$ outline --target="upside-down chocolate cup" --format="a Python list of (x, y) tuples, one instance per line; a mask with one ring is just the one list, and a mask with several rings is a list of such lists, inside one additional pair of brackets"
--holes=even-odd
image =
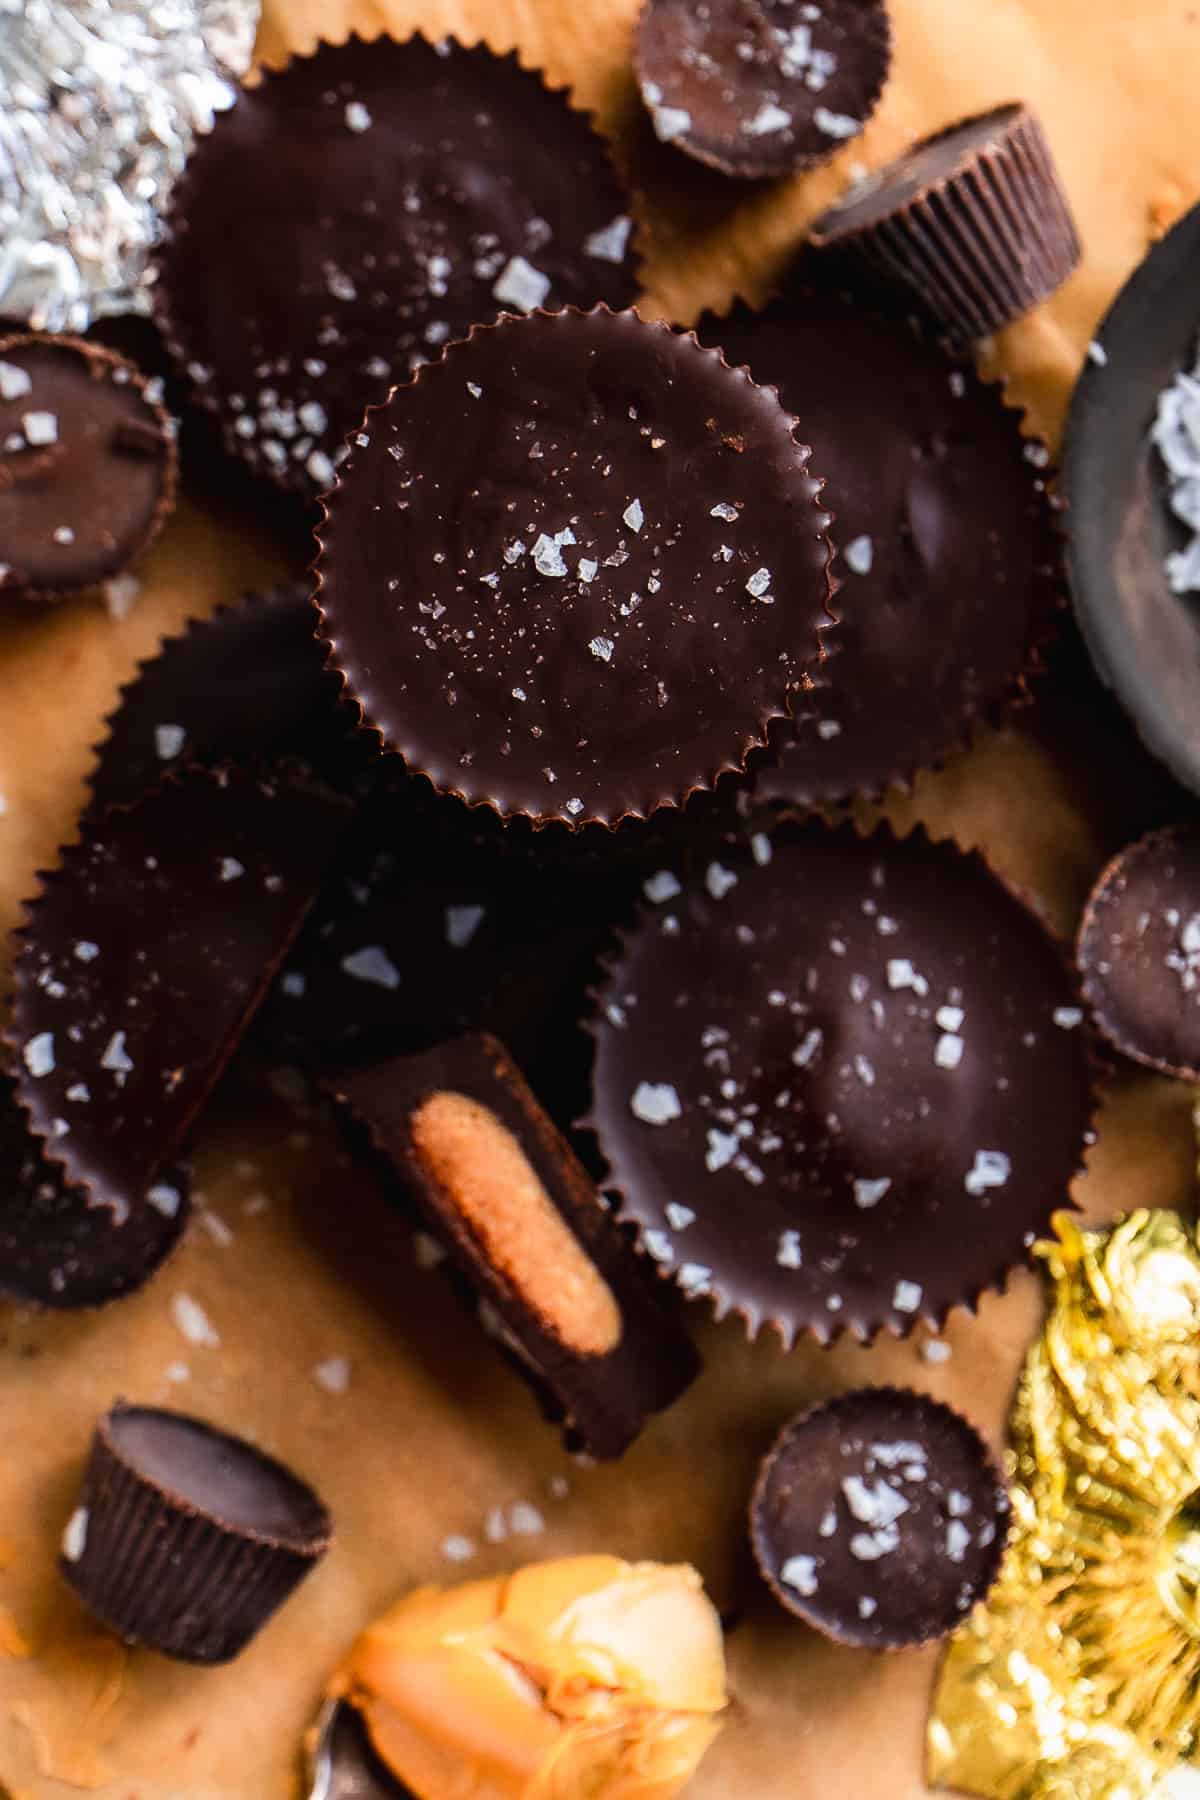
[(251, 1444), (186, 1415), (118, 1402), (97, 1424), (77, 1506), (64, 1531), (58, 1569), (88, 1609), (123, 1640), (179, 1660), (208, 1665), (228, 1662), (238, 1655), (327, 1551), (333, 1536), (328, 1511), (315, 1492), (292, 1471)]
[(842, 1394), (801, 1413), (787, 1423), (761, 1465), (750, 1505), (750, 1540), (761, 1575), (782, 1607), (836, 1642), (861, 1648), (892, 1649), (930, 1642), (951, 1632), (992, 1586), (1002, 1559), (1010, 1508), (1004, 1478), (976, 1429), (949, 1407), (913, 1391), (875, 1387)]
[(1017, 102), (960, 122), (926, 139), (855, 186), (811, 226), (812, 244), (854, 258), (887, 284), (913, 294), (954, 337), (965, 343), (990, 335), (1025, 315), (1066, 281), (1080, 261), (1081, 247), (1064, 189), (1039, 120), (1028, 106)]
[(777, 387), (784, 406), (803, 421), (836, 523), (839, 624), (812, 685), (794, 703), (794, 717), (772, 727), (772, 755), (755, 776), (756, 796), (809, 807), (882, 793), (967, 747), (979, 729), (1025, 702), (1065, 602), (1061, 508), (1049, 490), (1049, 452), (1040, 440), (1022, 435), (1022, 413), (1005, 403), (1001, 388), (981, 382), (969, 360), (951, 355), (912, 322), (873, 313), (830, 287), (810, 286), (783, 294), (760, 313), (738, 304), (726, 318), (704, 315), (696, 333), (762, 382)]
[(178, 481), (174, 427), (163, 407), (149, 397), (145, 379), (131, 362), (92, 342), (68, 336), (26, 333), (0, 336), (0, 594), (45, 602), (97, 587), (126, 570), (154, 541), (173, 508)]
[(825, 0), (820, 8), (800, 9), (790, 0), (711, 0), (702, 8), (689, 0), (646, 0), (637, 23), (634, 51), (639, 86), (657, 136), (726, 175), (752, 179), (780, 177), (825, 161), (861, 133), (879, 103), (891, 64), (891, 25), (883, 0)]
[(883, 1329), (905, 1336), (922, 1320), (939, 1330), (955, 1305), (971, 1307), (1026, 1257), (1081, 1166), (1095, 1105), (1092, 1063), (1071, 966), (1038, 918), (978, 857), (915, 831), (907, 837), (786, 821), (743, 853), (712, 862), (701, 878), (667, 876), (611, 958), (588, 1025), (596, 1043), (589, 1128), (595, 1133), (619, 1216), (637, 1225), (643, 1247), (689, 1296), (706, 1299), (718, 1319), (735, 1312), (751, 1338), (769, 1324), (788, 1348), (805, 1332), (826, 1343), (846, 1331), (867, 1342)]
[(227, 451), (272, 482), (310, 498), (325, 491), (363, 412), (447, 342), (508, 309), (633, 302), (637, 289), (631, 202), (590, 119), (510, 54), (417, 36), (320, 44), (240, 95), (194, 148), (172, 198), (154, 301), (164, 334), (202, 403), (219, 418)]
[(537, 315), (476, 329), (366, 418), (319, 526), (318, 599), (331, 655), (367, 725), (437, 788), (509, 818), (611, 826), (682, 802), (743, 767), (819, 660), (829, 601), (827, 521), (796, 424), (773, 394), (669, 326), (602, 309)]

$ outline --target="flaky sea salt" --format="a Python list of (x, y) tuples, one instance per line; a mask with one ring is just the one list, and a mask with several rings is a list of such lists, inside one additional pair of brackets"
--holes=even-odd
[(587, 236), (584, 241), (584, 253), (597, 259), (619, 264), (624, 260), (632, 229), (632, 219), (627, 215), (622, 214), (613, 219), (608, 225)]
[(86, 1548), (89, 1524), (89, 1510), (84, 1507), (77, 1507), (72, 1513), (64, 1530), (61, 1542), (61, 1552), (64, 1559), (72, 1563), (78, 1562), (82, 1557)]
[(892, 1185), (891, 1178), (855, 1178), (852, 1183), (855, 1203), (862, 1210), (872, 1209), (888, 1193)]
[(346, 106), (344, 112), (344, 119), (347, 127), (352, 133), (360, 134), (368, 130), (372, 123), (371, 115), (364, 104), (358, 101), (351, 101)]
[(172, 1184), (159, 1182), (153, 1185), (146, 1192), (146, 1201), (165, 1217), (172, 1218), (178, 1214), (182, 1201), (182, 1192)]
[(343, 1356), (333, 1356), (316, 1365), (312, 1371), (314, 1382), (331, 1395), (340, 1396), (348, 1392), (350, 1384), (351, 1366), (348, 1359)]
[(654, 904), (661, 904), (679, 894), (682, 890), (678, 880), (671, 871), (661, 870), (652, 875), (643, 882), (643, 891), (648, 901)]
[(946, 1032), (940, 1036), (935, 1047), (934, 1060), (937, 1067), (946, 1070), (956, 1070), (962, 1061), (965, 1046), (963, 1038), (954, 1033)]
[(511, 306), (522, 312), (529, 313), (542, 306), (551, 288), (550, 278), (535, 268), (522, 256), (514, 256), (505, 266), (492, 289), (494, 297), (504, 306)]
[(816, 1574), (817, 1562), (812, 1555), (797, 1554), (787, 1559), (780, 1568), (780, 1579), (787, 1586), (791, 1588), (803, 1597), (812, 1597), (818, 1590), (818, 1582)]
[(893, 1294), (893, 1306), (897, 1312), (915, 1313), (920, 1306), (923, 1295), (923, 1290), (920, 1284), (905, 1280), (901, 1280), (896, 1283)]
[(160, 760), (167, 761), (175, 758), (182, 752), (186, 738), (185, 729), (177, 724), (159, 724), (154, 732), (156, 757)]
[(785, 1230), (780, 1236), (775, 1262), (781, 1267), (794, 1270), (802, 1267), (802, 1250), (799, 1232), (795, 1230)]
[(754, 115), (742, 123), (741, 129), (744, 134), (751, 136), (761, 136), (775, 134), (787, 129), (792, 125), (794, 115), (772, 102), (767, 101), (762, 104)]
[(644, 512), (640, 499), (634, 498), (626, 508), (623, 514), (623, 519), (625, 523), (632, 531), (640, 533), (644, 524)]
[(682, 1116), (682, 1108), (678, 1093), (674, 1086), (668, 1083), (651, 1083), (642, 1081), (636, 1089), (630, 1100), (630, 1109), (640, 1121), (653, 1125), (663, 1125)]
[(485, 908), (478, 904), (448, 905), (445, 914), (447, 940), (451, 947), (462, 949), (470, 943), (485, 915)]
[(991, 1150), (978, 1150), (975, 1154), (973, 1168), (964, 1176), (964, 1187), (969, 1194), (976, 1197), (993, 1188), (1003, 1187), (1011, 1175), (1011, 1161), (1005, 1153)]
[(826, 135), (837, 140), (845, 140), (857, 135), (861, 128), (861, 122), (847, 115), (835, 113), (823, 107), (818, 107), (814, 110), (813, 119), (817, 129)]
[(54, 1047), (54, 1035), (50, 1032), (44, 1032), (34, 1036), (24, 1044), (22, 1052), (23, 1061), (30, 1075), (36, 1079), (42, 1078), (54, 1072), (56, 1066)]
[(848, 542), (843, 552), (843, 559), (852, 573), (861, 576), (869, 574), (873, 565), (874, 546), (871, 537), (867, 535), (861, 535)]
[(340, 966), (345, 973), (353, 978), (393, 991), (401, 985), (401, 975), (382, 946), (370, 945), (362, 948), (342, 958)]
[(452, 1534), (441, 1540), (441, 1555), (448, 1561), (459, 1563), (471, 1560), (476, 1554), (476, 1546), (472, 1538), (459, 1534)]
[(171, 1308), (175, 1324), (187, 1341), (197, 1346), (218, 1347), (221, 1341), (218, 1333), (209, 1320), (204, 1310), (192, 1297), (185, 1293), (179, 1293), (172, 1299)]
[(705, 875), (705, 885), (712, 898), (719, 901), (737, 884), (738, 878), (737, 874), (714, 861), (708, 865)]

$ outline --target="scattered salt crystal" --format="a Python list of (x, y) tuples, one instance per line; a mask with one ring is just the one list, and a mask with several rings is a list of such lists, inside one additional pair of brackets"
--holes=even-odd
[(888, 985), (892, 990), (911, 989), (921, 997), (928, 993), (928, 983), (915, 969), (911, 961), (906, 958), (888, 959), (886, 970)]
[(245, 874), (245, 867), (237, 858), (227, 856), (221, 859), (219, 879), (223, 882), (228, 882), (238, 879)]
[(697, 1296), (710, 1292), (713, 1270), (703, 1265), (691, 1262), (680, 1265), (676, 1277), (679, 1286), (688, 1296)]
[(584, 803), (582, 799), (578, 797), (572, 797), (567, 799), (564, 805), (564, 810), (573, 817), (577, 817), (584, 809)]
[(818, 1583), (816, 1575), (816, 1559), (810, 1555), (797, 1554), (787, 1559), (780, 1568), (780, 1578), (785, 1585), (792, 1588), (803, 1597), (812, 1597), (818, 1591)]
[(755, 862), (760, 866), (766, 866), (772, 861), (773, 847), (770, 837), (761, 831), (752, 835), (750, 842), (751, 851)]
[(66, 1099), (73, 1104), (84, 1104), (89, 1103), (91, 1098), (90, 1091), (86, 1083), (76, 1082), (66, 1090)]
[(75, 531), (70, 527), (65, 525), (55, 528), (52, 535), (55, 543), (64, 546), (72, 545), (75, 541)]
[(713, 1173), (729, 1165), (739, 1153), (742, 1140), (734, 1133), (727, 1133), (711, 1126), (707, 1133), (707, 1146), (705, 1158), (705, 1167), (708, 1172)]
[(737, 882), (738, 878), (736, 873), (723, 867), (718, 863), (714, 862), (708, 865), (705, 876), (705, 886), (714, 900), (721, 900)]
[(895, 1285), (893, 1296), (893, 1306), (896, 1311), (912, 1314), (918, 1310), (924, 1293), (921, 1285), (912, 1281), (900, 1280)]
[(642, 1242), (646, 1251), (655, 1261), (667, 1263), (673, 1261), (674, 1251), (672, 1242), (665, 1232), (651, 1229), (644, 1232)]
[(697, 1215), (692, 1209), (678, 1202), (668, 1202), (665, 1211), (667, 1222), (673, 1230), (684, 1230), (694, 1223)]
[(584, 583), (590, 583), (596, 576), (599, 566), (598, 562), (592, 559), (581, 558), (577, 566), (577, 575), (579, 580)]
[(825, 1511), (818, 1526), (818, 1533), (820, 1537), (825, 1538), (831, 1537), (836, 1534), (838, 1521), (835, 1507), (831, 1505)]
[(126, 1050), (126, 1035), (124, 1031), (119, 1030), (113, 1033), (100, 1059), (100, 1066), (114, 1073), (117, 1085), (123, 1087), (128, 1075), (135, 1067)]
[(61, 1552), (64, 1559), (69, 1562), (78, 1562), (84, 1554), (87, 1542), (89, 1522), (89, 1510), (84, 1507), (77, 1507), (70, 1516), (61, 1540)]
[(946, 1553), (950, 1560), (957, 1563), (962, 1562), (970, 1541), (970, 1533), (959, 1519), (953, 1519), (947, 1524), (946, 1539)]
[(710, 516), (728, 523), (736, 523), (739, 515), (737, 507), (731, 503), (722, 501), (713, 506), (710, 512)]
[(952, 1518), (961, 1518), (967, 1516), (971, 1510), (971, 1501), (968, 1495), (958, 1490), (951, 1489), (947, 1497), (947, 1508)]
[(855, 1204), (861, 1209), (866, 1210), (874, 1207), (885, 1196), (892, 1186), (891, 1178), (854, 1178), (853, 1187)]
[(177, 757), (182, 751), (186, 738), (185, 728), (175, 724), (161, 724), (154, 729), (156, 755), (160, 760), (167, 761)]
[(306, 990), (307, 982), (303, 972), (289, 971), (282, 975), (280, 984), (282, 993), (288, 997), (299, 998), (303, 996)]
[(935, 1022), (943, 1032), (953, 1034), (959, 1031), (965, 1019), (965, 1011), (960, 1007), (952, 1005), (944, 1005), (938, 1009), (935, 1015)]
[(862, 1477), (856, 1475), (845, 1478), (841, 1485), (849, 1509), (855, 1519), (875, 1529), (890, 1526), (909, 1510), (909, 1504), (898, 1490), (882, 1479), (869, 1485)]
[(608, 637), (599, 635), (590, 639), (588, 647), (591, 653), (596, 659), (606, 663), (610, 662), (615, 647), (614, 640)]
[(371, 116), (366, 106), (358, 101), (351, 101), (346, 105), (344, 113), (345, 124), (350, 131), (357, 134), (362, 133), (370, 128), (372, 121)]
[(874, 1085), (876, 1077), (874, 1066), (866, 1057), (857, 1053), (853, 1058), (853, 1064), (855, 1072), (859, 1079), (864, 1085), (869, 1087)]
[(799, 1269), (802, 1265), (802, 1250), (799, 1232), (795, 1230), (786, 1230), (780, 1235), (776, 1258), (778, 1266), (789, 1269)]
[(1108, 361), (1107, 352), (1102, 344), (1097, 340), (1093, 340), (1088, 345), (1087, 354), (1089, 359), (1098, 366), (1106, 366)]
[(619, 264), (624, 259), (632, 228), (632, 220), (627, 214), (617, 216), (606, 226), (588, 235), (584, 241), (584, 253), (597, 259)]
[[(1064, 1030), (1072, 1030), (1082, 1023), (1084, 1015), (1081, 1009), (1073, 1007), (1060, 1007), (1055, 1009), (1052, 1015), (1054, 1024)], [(1185, 949), (1188, 947), (1185, 941)]]
[[(654, 101), (648, 101), (654, 129), (657, 137), (664, 142), (671, 142), (690, 131), (692, 123), (691, 114), (685, 109), (661, 105)], [(647, 96), (652, 90), (652, 84), (646, 84), (642, 91)]]
[(843, 559), (854, 575), (864, 576), (870, 573), (873, 563), (873, 541), (869, 535), (861, 535), (848, 542), (843, 552)]
[(744, 134), (754, 136), (774, 134), (789, 128), (792, 123), (792, 114), (772, 102), (764, 102), (752, 118), (743, 122), (741, 128)]
[(56, 415), (48, 411), (33, 411), (22, 416), (22, 429), (29, 445), (34, 447), (52, 444), (58, 440), (58, 424)]
[(630, 1100), (631, 1110), (640, 1121), (653, 1125), (662, 1125), (682, 1116), (682, 1108), (677, 1091), (673, 1085), (666, 1083), (656, 1084), (642, 1081), (638, 1086)]
[(515, 307), (518, 311), (529, 313), (541, 307), (551, 288), (550, 278), (535, 268), (522, 256), (514, 256), (506, 265), (492, 288), (493, 295), (502, 305)]
[(836, 720), (822, 720), (817, 723), (817, 734), (822, 741), (829, 741), (841, 735), (842, 725)]
[(1011, 1173), (1011, 1161), (1005, 1153), (989, 1150), (976, 1150), (973, 1168), (964, 1177), (964, 1185), (967, 1192), (977, 1197), (989, 1189), (1001, 1187), (1007, 1182)]
[(438, 1266), (445, 1260), (446, 1252), (438, 1241), (425, 1232), (417, 1231), (413, 1235), (412, 1242), (415, 1262), (418, 1268), (427, 1272)]
[(52, 1032), (44, 1032), (34, 1036), (25, 1043), (22, 1054), (25, 1065), (31, 1076), (39, 1079), (55, 1071), (54, 1036)]
[(570, 573), (561, 553), (560, 535), (552, 538), (544, 533), (538, 537), (533, 547), (532, 553), (535, 566), (540, 573), (548, 577), (561, 578)]
[(745, 584), (746, 591), (755, 599), (769, 598), (769, 590), (772, 578), (770, 569), (764, 566), (756, 570), (748, 579)]
[(316, 1365), (312, 1372), (314, 1381), (329, 1394), (338, 1396), (346, 1394), (350, 1385), (351, 1365), (345, 1356), (333, 1356)]
[(190, 1369), (187, 1364), (181, 1361), (173, 1361), (166, 1366), (165, 1377), (170, 1383), (179, 1384), (185, 1382), (190, 1379)]
[(508, 1519), (510, 1529), (515, 1536), (537, 1536), (545, 1530), (544, 1516), (536, 1507), (526, 1501), (519, 1501), (510, 1505)]
[(452, 947), (461, 949), (469, 944), (485, 915), (485, 908), (479, 904), (447, 905), (445, 916), (447, 940)]
[(32, 391), (32, 380), (27, 371), (12, 363), (0, 361), (0, 400), (10, 402), (23, 397)]
[(221, 1341), (219, 1335), (210, 1322), (202, 1307), (185, 1292), (175, 1295), (171, 1305), (172, 1314), (177, 1327), (188, 1342), (198, 1346), (217, 1347)]
[(823, 1033), (820, 1028), (814, 1027), (808, 1031), (801, 1043), (792, 1051), (792, 1060), (795, 1065), (801, 1067), (809, 1067), (823, 1045)]
[(331, 459), (324, 451), (316, 449), (308, 457), (305, 463), (306, 471), (314, 483), (323, 490), (330, 488), (335, 480), (335, 468)]
[(629, 528), (635, 532), (640, 532), (644, 524), (644, 513), (640, 499), (634, 498), (625, 510), (623, 516), (624, 521)]
[(169, 1183), (156, 1183), (148, 1189), (146, 1195), (146, 1201), (164, 1216), (170, 1218), (177, 1216), (182, 1202), (181, 1190)]
[(200, 1224), (220, 1247), (225, 1248), (234, 1242), (234, 1234), (221, 1216), (206, 1209), (199, 1213)]
[(861, 1561), (875, 1561), (899, 1548), (900, 1539), (899, 1532), (895, 1525), (888, 1525), (871, 1532), (858, 1533), (851, 1537), (848, 1548), (851, 1554)]
[(478, 398), (482, 396), (483, 390), (481, 386), (471, 381), (467, 381), (466, 384), (467, 389), (474, 398)]
[(952, 396), (956, 398), (961, 398), (965, 395), (967, 386), (965, 374), (960, 370), (952, 370), (949, 376), (949, 385)]
[(353, 978), (393, 991), (401, 985), (401, 975), (382, 946), (373, 945), (364, 947), (342, 958), (341, 967), (345, 973)]
[(920, 1355), (925, 1362), (934, 1365), (940, 1365), (950, 1360), (952, 1354), (950, 1345), (939, 1339), (932, 1339), (923, 1343), (920, 1348)]
[(858, 134), (862, 127), (861, 122), (847, 115), (835, 113), (823, 107), (817, 107), (814, 111), (813, 118), (817, 128), (829, 137), (840, 140), (846, 140)]
[(965, 1047), (963, 1037), (948, 1032), (942, 1034), (938, 1040), (934, 1053), (934, 1061), (937, 1067), (947, 1070), (956, 1069), (961, 1063)]
[(461, 1534), (451, 1534), (441, 1541), (441, 1554), (448, 1561), (459, 1563), (470, 1560), (476, 1555), (476, 1546), (473, 1540)]
[(643, 883), (643, 891), (647, 899), (653, 904), (661, 904), (681, 893), (681, 886), (674, 874), (665, 869), (654, 874)]
[(498, 1506), (490, 1509), (485, 1517), (484, 1526), (484, 1536), (487, 1541), (494, 1544), (504, 1541), (508, 1534), (508, 1524), (503, 1508)]

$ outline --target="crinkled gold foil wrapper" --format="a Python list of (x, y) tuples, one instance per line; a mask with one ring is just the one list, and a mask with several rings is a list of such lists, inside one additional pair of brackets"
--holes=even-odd
[(948, 1647), (927, 1732), (930, 1782), (998, 1800), (1200, 1800), (1200, 1245), (1195, 1228), (1170, 1211), (1140, 1211), (1112, 1228), (1084, 1231), (1065, 1214), (1054, 1220), (1059, 1240), (1038, 1246), (1053, 1284), (1049, 1318), (1024, 1367), (1011, 1422), (1012, 1531), (999, 1582)]

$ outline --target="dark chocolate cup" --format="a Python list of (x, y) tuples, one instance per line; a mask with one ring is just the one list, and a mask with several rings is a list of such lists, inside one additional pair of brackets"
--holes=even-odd
[(77, 581), (5, 585), (0, 577), (0, 597), (35, 602), (56, 602), (97, 590), (138, 562), (156, 540), (175, 509), (179, 478), (179, 461), (174, 421), (160, 402), (149, 396), (147, 378), (132, 361), (96, 341), (69, 335), (24, 331), (0, 334), (0, 360), (22, 346), (50, 345), (83, 358), (93, 371), (107, 371), (109, 378), (136, 393), (157, 430), (162, 446), (161, 474), (155, 499), (147, 513), (145, 523), (122, 555), (113, 555), (110, 565)]
[(1156, 829), (1123, 850), (1102, 869), (1085, 905), (1076, 940), (1076, 959), (1086, 1000), (1099, 1033), (1121, 1054), (1160, 1073), (1200, 1083), (1200, 948), (1189, 940), (1200, 937), (1200, 828), (1193, 824)]
[(893, 287), (913, 292), (955, 338), (969, 342), (1001, 330), (1047, 298), (1072, 274), (1081, 257), (1081, 243), (1042, 126), (1028, 106), (1018, 102), (957, 123), (920, 142), (819, 217), (810, 230), (813, 245), (846, 253)]
[[(234, 1659), (322, 1557), (333, 1539), (329, 1513), (317, 1495), (286, 1467), (248, 1443), (186, 1415), (118, 1403), (97, 1424), (78, 1504), (65, 1532), (58, 1570), (90, 1611), (125, 1641), (192, 1664), (220, 1664)], [(223, 1478), (235, 1492), (224, 1509), (219, 1490)], [(151, 1454), (136, 1439), (150, 1436)]]
[[(756, 1565), (768, 1589), (783, 1608), (836, 1643), (849, 1647), (894, 1650), (930, 1643), (951, 1633), (995, 1583), (1004, 1555), (1010, 1507), (1005, 1476), (975, 1427), (953, 1408), (911, 1389), (876, 1386), (844, 1393), (807, 1408), (786, 1423), (761, 1463), (749, 1505), (749, 1537)], [(934, 1580), (889, 1568), (886, 1560), (869, 1563), (893, 1591), (908, 1578), (915, 1610), (907, 1622), (897, 1619), (872, 1631), (867, 1628), (877, 1613), (851, 1615), (850, 1609), (811, 1604), (820, 1590), (810, 1596), (781, 1578), (786, 1559), (772, 1539), (771, 1527), (787, 1504), (786, 1461), (806, 1435), (875, 1411), (904, 1419), (913, 1444), (923, 1444), (936, 1431), (960, 1453), (964, 1472), (958, 1492), (979, 1501), (992, 1536), (977, 1548), (969, 1578), (947, 1577), (943, 1592), (935, 1592), (935, 1581), (941, 1573), (933, 1563)], [(837, 1538), (818, 1532), (814, 1547), (817, 1553)], [(842, 1558), (847, 1576), (856, 1571), (854, 1555)], [(832, 1505), (841, 1483), (822, 1502)]]

